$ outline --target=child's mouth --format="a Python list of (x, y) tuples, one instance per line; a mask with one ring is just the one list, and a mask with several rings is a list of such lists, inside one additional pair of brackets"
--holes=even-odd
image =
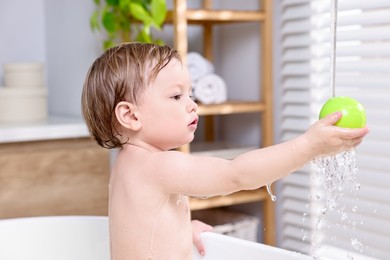
[(196, 118), (188, 125), (191, 126), (196, 126), (198, 122), (198, 118)]

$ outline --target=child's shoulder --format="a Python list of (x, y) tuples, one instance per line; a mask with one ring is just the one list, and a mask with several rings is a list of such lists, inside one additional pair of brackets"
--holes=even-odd
[(124, 149), (119, 152), (115, 161), (115, 165), (117, 169), (127, 170), (141, 172), (155, 171), (157, 168), (159, 171), (168, 170), (172, 170), (187, 162), (193, 155), (174, 150), (170, 151), (163, 151), (153, 152), (143, 149)]

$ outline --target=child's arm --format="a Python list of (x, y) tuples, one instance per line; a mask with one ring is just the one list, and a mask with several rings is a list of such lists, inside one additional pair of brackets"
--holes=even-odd
[(156, 172), (159, 176), (161, 187), (168, 193), (182, 193), (194, 196), (211, 196), (231, 193), (240, 190), (255, 189), (281, 178), (301, 167), (307, 162), (318, 156), (333, 154), (350, 149), (361, 143), (362, 139), (368, 132), (368, 128), (353, 129), (340, 128), (332, 125), (341, 118), (341, 113), (335, 113), (320, 120), (311, 126), (306, 133), (290, 141), (245, 153), (230, 161), (212, 157), (203, 157), (177, 152), (166, 152), (158, 155)]

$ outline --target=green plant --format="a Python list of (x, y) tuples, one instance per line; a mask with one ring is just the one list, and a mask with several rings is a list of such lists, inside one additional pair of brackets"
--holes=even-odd
[(96, 8), (90, 18), (90, 26), (93, 31), (106, 31), (106, 38), (103, 43), (103, 48), (106, 49), (111, 47), (121, 42), (128, 42), (133, 41), (163, 44), (163, 41), (159, 39), (154, 39), (151, 32), (152, 27), (158, 30), (161, 30), (167, 13), (166, 0), (93, 0), (95, 4)]

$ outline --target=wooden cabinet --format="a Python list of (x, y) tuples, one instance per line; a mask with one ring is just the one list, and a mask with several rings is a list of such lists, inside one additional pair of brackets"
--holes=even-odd
[(55, 215), (107, 215), (108, 204), (109, 152), (105, 149), (98, 147), (95, 142), (88, 137), (83, 138), (72, 138), (53, 140), (46, 140), (6, 143), (0, 143), (0, 218), (10, 218)]
[[(272, 0), (266, 0), (260, 1), (260, 9), (251, 11), (226, 10), (213, 10), (211, 0), (203, 0), (202, 5), (202, 9), (192, 10), (187, 8), (187, 0), (174, 0), (174, 10), (168, 13), (167, 22), (172, 23), (174, 30), (174, 41), (175, 47), (180, 53), (185, 63), (188, 50), (188, 25), (196, 24), (203, 27), (203, 56), (212, 61), (214, 56), (213, 47), (213, 26), (234, 23), (256, 22), (260, 23), (260, 27), (259, 38), (262, 50), (259, 59), (261, 59), (261, 82), (260, 86), (252, 86), (260, 89), (261, 97), (258, 101), (250, 101), (250, 102), (230, 100), (222, 104), (206, 105), (199, 104), (198, 115), (205, 117), (205, 133), (207, 141), (213, 141), (215, 138), (213, 131), (214, 127), (214, 122), (213, 117), (221, 115), (253, 113), (258, 113), (260, 118), (261, 136), (262, 147), (271, 145), (273, 142), (273, 125), (272, 62)], [(191, 207), (193, 210), (232, 205), (243, 203), (258, 201), (262, 201), (264, 216), (264, 242), (271, 245), (275, 244), (274, 204), (264, 187), (260, 189), (252, 191), (242, 191), (227, 196), (215, 197), (206, 200), (200, 199), (191, 199)], [(193, 152), (192, 143), (181, 148), (183, 152)]]

